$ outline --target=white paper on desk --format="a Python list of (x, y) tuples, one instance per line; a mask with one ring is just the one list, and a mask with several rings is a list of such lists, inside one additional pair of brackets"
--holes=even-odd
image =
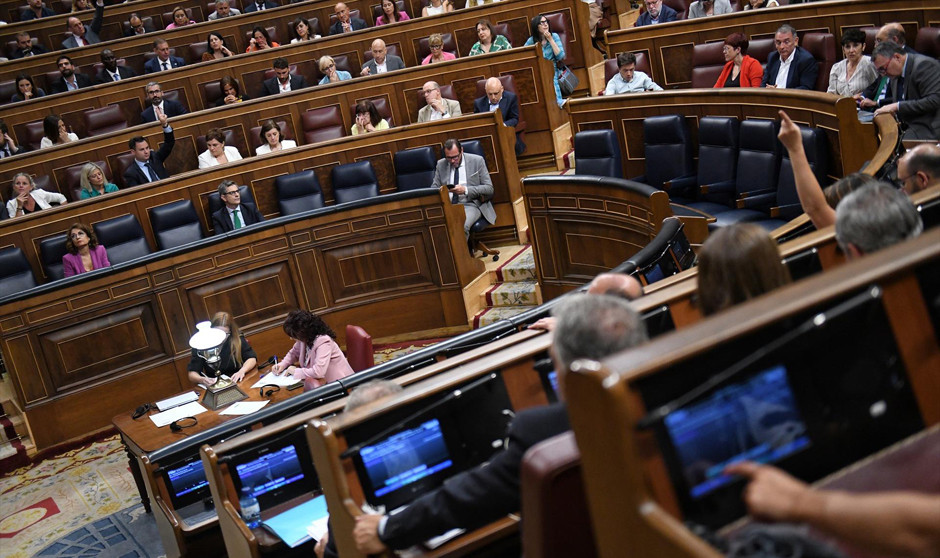
[(252, 386), (251, 389), (256, 389), (268, 385), (276, 385), (282, 387), (289, 387), (299, 383), (303, 380), (294, 379), (292, 375), (279, 376), (273, 373), (268, 373)]
[(269, 399), (264, 401), (241, 401), (234, 403), (218, 414), (222, 415), (245, 415), (253, 413), (259, 410), (269, 403)]
[(208, 410), (197, 401), (193, 401), (184, 405), (173, 408), (163, 412), (152, 415), (149, 417), (157, 427), (161, 427), (166, 426), (179, 419), (186, 417), (195, 416)]

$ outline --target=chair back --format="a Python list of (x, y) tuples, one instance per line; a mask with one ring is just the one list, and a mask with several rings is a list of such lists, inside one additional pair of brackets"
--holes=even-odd
[(117, 265), (150, 254), (151, 250), (147, 242), (142, 229), (136, 217), (132, 213), (93, 224), (93, 228), (100, 244), (106, 248), (111, 265)]
[(313, 170), (305, 170), (297, 173), (278, 176), (275, 180), (275, 185), (277, 192), (279, 210), (282, 216), (294, 214), (321, 208), (324, 206), (323, 194), (316, 176)]
[(68, 253), (66, 248), (66, 244), (68, 233), (61, 233), (40, 241), (40, 260), (47, 279), (52, 281), (64, 278), (64, 273), (63, 256)]
[[(784, 148), (781, 161), (777, 189), (777, 204), (780, 209), (779, 217), (788, 220), (794, 218), (803, 212), (796, 189), (792, 165), (788, 153)], [(821, 129), (799, 126), (805, 154), (816, 178), (820, 184), (825, 183), (829, 157), (828, 148), (828, 141), (826, 135)]]
[[(378, 113), (381, 118), (386, 120), (390, 128), (394, 127), (394, 122), (392, 113), (388, 102), (387, 97), (382, 96), (380, 97), (376, 97), (360, 100), (370, 100), (376, 108)], [(351, 120), (355, 123), (356, 104), (350, 105), (350, 112)]]
[(918, 31), (916, 36), (914, 49), (918, 52), (924, 55), (935, 59), (940, 57), (940, 27), (921, 27)]
[(623, 172), (621, 151), (617, 134), (612, 130), (585, 130), (575, 134), (574, 141), (575, 163), (575, 175), (600, 176), (618, 178), (623, 178)]
[(738, 196), (757, 190), (776, 188), (780, 157), (780, 146), (777, 136), (777, 126), (775, 121), (750, 119), (741, 122), (739, 129), (739, 148), (736, 185), (736, 192)]
[(346, 326), (346, 354), (348, 363), (355, 373), (373, 367), (374, 365), (374, 356), (372, 338), (363, 328), (355, 325), (350, 324)]
[(693, 0), (664, 0), (664, 4), (668, 6), (677, 12), (677, 20), (682, 20), (687, 19), (689, 8)]
[(83, 114), (84, 123), (87, 136), (93, 136), (100, 135), (120, 130), (126, 129), (128, 125), (119, 105), (109, 105), (101, 108), (86, 110)]
[(692, 147), (688, 127), (683, 116), (679, 115), (666, 115), (646, 118), (643, 124), (644, 134), (646, 177), (646, 184), (656, 188), (662, 189), (664, 183), (676, 177), (693, 175), (693, 166)]
[(699, 150), (698, 185), (714, 184), (720, 182), (733, 181), (736, 175), (739, 144), (739, 121), (733, 117), (702, 117), (699, 122)]
[(461, 146), (464, 152), (484, 157), (484, 153), (482, 147), (482, 145), (479, 140), (461, 140)]
[(394, 154), (394, 164), (396, 176), (396, 184), (398, 192), (430, 187), (436, 170), (437, 160), (433, 148), (428, 145), (416, 148), (399, 151)]
[[(443, 45), (443, 50), (458, 57), (457, 46), (452, 33), (442, 33)], [(418, 40), (417, 58), (420, 62), (430, 54), (429, 37), (423, 37)]]
[(827, 91), (829, 79), (830, 71), (837, 60), (837, 52), (835, 36), (831, 33), (806, 33), (802, 36), (800, 45), (809, 52), (817, 60), (818, 73), (815, 88), (818, 91)]
[(212, 81), (199, 84), (203, 95), (204, 105), (205, 108), (213, 108), (223, 97), (221, 87), (218, 81)]
[(358, 161), (358, 162), (343, 164), (333, 167), (331, 171), (331, 178), (334, 197), (337, 204), (379, 196), (379, 186), (371, 162), (367, 161)]
[(772, 36), (771, 38), (754, 39), (749, 41), (748, 51), (748, 55), (754, 58), (761, 63), (762, 67), (766, 66), (769, 57), (772, 52), (776, 52)]
[(692, 56), (692, 68), (691, 87), (696, 88), (710, 88), (714, 86), (725, 64), (723, 49), (724, 45), (723, 41), (710, 42), (712, 43), (698, 44), (694, 45)]
[(345, 137), (347, 131), (339, 107), (334, 105), (307, 110), (301, 116), (302, 127), (304, 134), (304, 144), (310, 144)]
[[(77, 201), (81, 199), (81, 171), (86, 163), (79, 164), (70, 166), (65, 169), (65, 180), (66, 188), (72, 197), (72, 201)], [(102, 169), (107, 182), (113, 182), (110, 167), (103, 161), (95, 161), (94, 163)]]
[(154, 236), (159, 250), (169, 249), (202, 239), (204, 235), (196, 212), (191, 200), (180, 200), (148, 209)]
[(493, 23), (494, 32), (494, 36), (502, 35), (506, 37), (511, 46), (516, 46), (512, 32), (510, 27), (508, 23)]
[(25, 255), (19, 247), (11, 246), (0, 250), (0, 299), (32, 288), (36, 286), (35, 278)]

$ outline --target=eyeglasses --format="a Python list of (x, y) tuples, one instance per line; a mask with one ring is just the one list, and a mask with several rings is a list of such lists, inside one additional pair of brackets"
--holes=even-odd
[(228, 191), (223, 194), (227, 196), (236, 195), (240, 195), (240, 192), (237, 190), (233, 191)]
[(436, 89), (431, 89), (427, 90), (423, 90), (423, 94), (425, 95), (428, 95), (438, 90)]
[(460, 153), (456, 154), (458, 155), (448, 156), (445, 155), (446, 160), (455, 161), (459, 159), (460, 157)]
[(548, 25), (549, 23), (547, 19), (543, 19), (539, 21), (540, 26), (542, 24)]
[(82, 231), (78, 231), (69, 235), (71, 239), (76, 239), (81, 237), (88, 236)]
[(331, 63), (327, 65), (324, 69), (328, 70), (334, 68), (335, 66), (335, 64), (333, 63)]
[(442, 49), (442, 45), (441, 44), (438, 44), (434, 45), (429, 45), (429, 48), (433, 50), (437, 50)]
[(889, 59), (887, 60), (886, 60), (884, 64), (880, 66), (877, 64), (875, 64), (875, 68), (878, 73), (882, 75), (884, 75), (887, 73), (887, 69), (889, 65), (891, 60)]

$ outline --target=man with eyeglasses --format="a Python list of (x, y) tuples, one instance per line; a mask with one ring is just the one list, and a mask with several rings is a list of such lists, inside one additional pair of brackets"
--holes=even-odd
[(902, 139), (940, 139), (940, 62), (929, 57), (917, 54), (907, 53), (897, 44), (884, 40), (873, 49), (872, 61), (879, 74), (892, 78), (890, 86), (894, 102), (877, 109), (874, 114), (894, 114), (908, 127)]
[(439, 84), (433, 81), (429, 81), (424, 84), (422, 89), (427, 105), (420, 109), (418, 115), (418, 123), (443, 119), (462, 115), (459, 102), (442, 97)]
[(494, 192), (492, 182), (483, 157), (477, 155), (465, 153), (458, 139), (447, 139), (444, 144), (444, 157), (438, 161), (431, 187), (437, 189), (442, 185), (447, 185), (451, 196), (451, 203), (463, 205), (465, 212), (465, 222), (464, 226), (465, 238), (469, 238), (470, 229), (482, 216), (492, 225), (496, 220), (496, 213), (490, 201)]
[(769, 55), (760, 87), (813, 90), (816, 84), (818, 72), (818, 66), (814, 57), (805, 50), (798, 46), (799, 40), (795, 28), (785, 23), (777, 29), (774, 38), (774, 43), (776, 50)]
[(897, 183), (902, 190), (909, 195), (933, 187), (940, 186), (940, 145), (934, 144), (921, 144), (908, 151), (898, 162), (897, 173)]
[(348, 7), (345, 3), (341, 2), (335, 5), (334, 11), (336, 18), (336, 22), (332, 24), (329, 31), (329, 35), (333, 35), (347, 33), (366, 28), (367, 26), (366, 22), (360, 18), (352, 18)]
[(634, 26), (637, 27), (669, 22), (676, 21), (677, 17), (677, 12), (668, 6), (663, 4), (663, 0), (646, 0), (645, 3), (646, 10), (640, 15)]
[(148, 29), (139, 15), (135, 13), (133, 13), (129, 16), (127, 24), (129, 26), (124, 29), (124, 37), (130, 37), (138, 35), (142, 35), (154, 30), (152, 29)]
[(219, 194), (224, 206), (212, 214), (212, 219), (214, 227), (214, 234), (220, 234), (229, 232), (264, 221), (263, 217), (253, 204), (241, 201), (239, 187), (234, 181), (224, 180), (218, 187)]
[[(890, 95), (890, 78), (886, 76), (880, 76), (872, 82), (866, 90), (854, 97), (860, 109), (868, 111), (873, 111), (879, 107), (891, 104), (894, 100)], [(893, 42), (900, 46), (906, 53), (917, 53), (907, 45), (904, 28), (900, 23), (892, 22), (886, 24), (879, 29), (875, 37), (875, 46), (885, 41)]]

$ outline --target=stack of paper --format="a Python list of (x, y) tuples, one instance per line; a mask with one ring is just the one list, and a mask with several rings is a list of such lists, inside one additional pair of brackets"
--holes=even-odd
[(195, 416), (208, 410), (196, 401), (194, 401), (184, 405), (173, 408), (163, 412), (152, 415), (149, 417), (157, 427), (161, 427), (166, 426), (177, 420), (187, 417)]
[[(329, 517), (325, 497), (321, 495), (269, 519), (264, 521), (263, 525), (278, 536), (288, 545), (292, 548), (296, 547), (311, 539), (320, 540), (314, 536), (310, 533), (320, 533), (320, 538), (326, 530), (325, 526)], [(315, 528), (317, 524), (322, 524), (323, 529)]]
[(282, 376), (272, 373), (268, 373), (252, 386), (251, 389), (255, 389), (269, 385), (275, 385), (283, 387), (288, 387), (302, 383), (302, 380), (295, 379), (290, 375)]

